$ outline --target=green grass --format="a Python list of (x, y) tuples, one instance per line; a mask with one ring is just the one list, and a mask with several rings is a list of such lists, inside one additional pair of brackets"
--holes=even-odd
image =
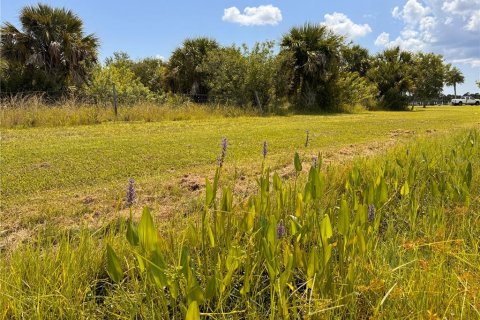
[[(359, 155), (380, 153), (391, 147), (392, 143), (401, 143), (414, 137), (450, 134), (460, 129), (479, 126), (480, 112), (479, 107), (437, 107), (417, 110), (413, 112), (369, 112), (345, 115), (223, 118), (195, 120), (152, 122), (113, 122), (94, 125), (67, 127), (48, 127), (21, 129), (3, 129), (1, 147), (1, 215), (3, 235), (20, 230), (25, 237), (37, 227), (78, 227), (84, 223), (100, 225), (120, 208), (128, 178), (133, 177), (137, 182), (140, 206), (146, 204), (165, 215), (175, 215), (181, 212), (194, 210), (198, 206), (195, 196), (198, 192), (187, 192), (190, 185), (203, 185), (205, 176), (209, 174), (219, 152), (221, 137), (228, 137), (230, 143), (227, 168), (231, 176), (250, 176), (258, 172), (262, 142), (268, 141), (272, 168), (281, 168), (290, 163), (292, 151), (297, 149), (306, 159), (322, 152), (327, 161), (334, 163)], [(310, 130), (310, 145), (305, 147), (306, 130)]]
[[(263, 170), (260, 151), (251, 156), (249, 172), (256, 171), (260, 184), (246, 199), (238, 198), (237, 181), (231, 180), (230, 157), (220, 175), (219, 197), (211, 198), (209, 189), (203, 190), (199, 208), (187, 217), (177, 213), (155, 229), (149, 221), (150, 214), (145, 211), (139, 224), (128, 225), (141, 237), (138, 241), (125, 237), (127, 227), (122, 218), (116, 219), (98, 229), (63, 232), (39, 231), (31, 242), (3, 255), (0, 269), (0, 318), (90, 318), (115, 319), (150, 318), (181, 318), (198, 310), (206, 318), (221, 319), (266, 318), (385, 319), (475, 319), (480, 318), (480, 166), (480, 131), (459, 129), (409, 140), (369, 159), (357, 159), (343, 163), (324, 163), (320, 171), (310, 168), (309, 150), (300, 143), (296, 148), (304, 155), (303, 172), (289, 166), (289, 178), (274, 178)], [(268, 168), (276, 163), (274, 151), (270, 150), (265, 164)], [(279, 238), (275, 233), (279, 222), (286, 227), (286, 234)], [(112, 246), (118, 259), (106, 256), (107, 242)], [(366, 210), (370, 204), (375, 208), (374, 220), (369, 221)], [(213, 163), (204, 172), (210, 176), (215, 167)], [(294, 162), (291, 150), (287, 162)], [(226, 195), (233, 191), (233, 203)], [(147, 263), (144, 271), (138, 261)], [(116, 262), (121, 270), (111, 268)], [(235, 153), (229, 148), (228, 157)], [(158, 219), (159, 212), (151, 210)], [(249, 280), (250, 290), (244, 288)], [(139, 215), (140, 208), (132, 208)]]

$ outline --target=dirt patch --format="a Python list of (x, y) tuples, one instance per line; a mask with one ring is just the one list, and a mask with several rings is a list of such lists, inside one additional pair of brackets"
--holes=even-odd
[(86, 205), (91, 204), (96, 201), (95, 200), (92, 196), (87, 196), (83, 198), (81, 202)]
[(195, 192), (205, 188), (205, 178), (203, 177), (197, 176), (195, 175), (185, 174), (180, 180), (179, 184), (182, 188), (191, 192)]
[(22, 229), (17, 230), (13, 229), (7, 229), (0, 232), (0, 252), (8, 250), (15, 250), (16, 247), (30, 238), (32, 234), (32, 230)]
[(395, 129), (395, 130), (390, 131), (390, 133), (389, 133), (391, 138), (403, 137), (407, 137), (410, 136), (415, 135), (416, 132), (412, 130)]

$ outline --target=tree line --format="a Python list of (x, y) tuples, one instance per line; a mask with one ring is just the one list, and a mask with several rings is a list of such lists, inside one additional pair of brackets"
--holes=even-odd
[(412, 53), (395, 47), (371, 56), (367, 49), (352, 43), (322, 25), (309, 23), (291, 28), (278, 43), (271, 41), (257, 43), (250, 48), (245, 45), (222, 46), (216, 40), (205, 37), (187, 39), (173, 51), (167, 62), (154, 57), (134, 61), (125, 52), (117, 52), (102, 64), (98, 60), (99, 39), (93, 34), (86, 35), (83, 30), (83, 20), (73, 12), (64, 8), (53, 8), (47, 5), (25, 6), (20, 13), (20, 30), (7, 21), (1, 28), (0, 89), (5, 92), (46, 91), (52, 93), (70, 91), (83, 95), (92, 96), (101, 101), (110, 101), (112, 97), (112, 85), (115, 84), (119, 102), (132, 103), (141, 100), (157, 100), (169, 95), (184, 97), (198, 102), (215, 101), (236, 105), (240, 107), (257, 106), (274, 111), (283, 105), (304, 112), (341, 112), (358, 105), (371, 109), (405, 110), (414, 101), (425, 106), (428, 101), (440, 97), (444, 85), (453, 86), (456, 96), (456, 85), (465, 81), (459, 69), (444, 62), (442, 56), (432, 53)]

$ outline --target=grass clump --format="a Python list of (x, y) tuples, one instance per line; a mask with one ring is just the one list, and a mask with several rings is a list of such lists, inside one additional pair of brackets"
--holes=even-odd
[(131, 105), (124, 104), (118, 107), (118, 114), (116, 115), (113, 108), (110, 104), (88, 104), (72, 99), (65, 99), (52, 104), (47, 102), (40, 97), (34, 96), (25, 98), (17, 97), (2, 101), (1, 111), (0, 126), (4, 128), (54, 127), (98, 124), (107, 122), (120, 121), (124, 122), (137, 121), (148, 122), (219, 118), (260, 115), (260, 111), (249, 108), (240, 108), (228, 105), (212, 104), (197, 104), (187, 100), (177, 101), (166, 101), (162, 103), (150, 102), (138, 102)]

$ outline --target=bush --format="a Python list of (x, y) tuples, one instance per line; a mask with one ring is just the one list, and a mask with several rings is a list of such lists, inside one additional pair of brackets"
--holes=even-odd
[(115, 84), (118, 102), (124, 104), (132, 104), (136, 102), (150, 100), (154, 98), (153, 94), (147, 87), (142, 84), (140, 80), (131, 69), (123, 65), (110, 65), (103, 68), (96, 69), (93, 75), (92, 81), (86, 89), (87, 94), (93, 95), (98, 101), (104, 103), (113, 101), (113, 84)]

